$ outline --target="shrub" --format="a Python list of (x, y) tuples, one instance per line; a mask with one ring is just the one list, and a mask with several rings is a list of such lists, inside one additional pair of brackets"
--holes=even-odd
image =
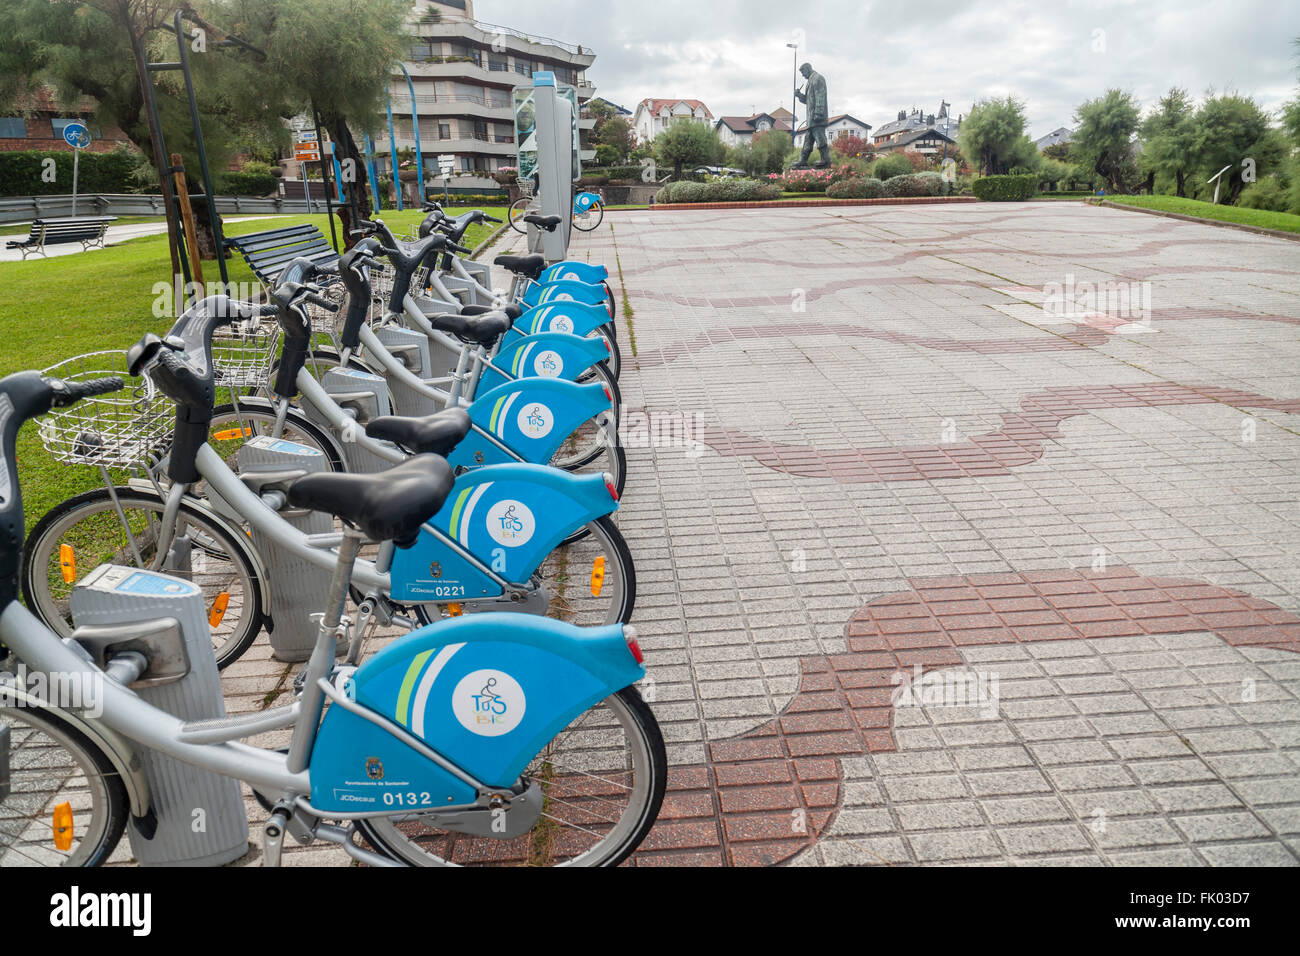
[(781, 186), (746, 179), (722, 179), (705, 183), (681, 181), (671, 183), (658, 191), (654, 198), (654, 204), (756, 201), (778, 199), (781, 195)]
[(819, 192), (825, 191), (832, 181), (833, 174), (831, 170), (807, 169), (800, 170), (790, 170), (784, 173), (779, 179), (779, 184), (785, 191), (802, 193)]
[(934, 172), (920, 172), (892, 177), (884, 183), (884, 195), (891, 198), (941, 196), (948, 192), (948, 185), (941, 174)]
[(827, 196), (833, 198), (880, 198), (884, 193), (884, 185), (880, 180), (873, 177), (858, 177), (841, 181), (830, 186), (827, 190)]
[[(73, 153), (69, 151), (24, 151), (0, 153), (0, 196), (45, 195), (62, 195), (72, 193)], [(135, 192), (138, 185), (133, 176), (138, 154), (125, 146), (106, 153), (83, 152), (79, 160), (78, 193), (122, 193)], [(54, 159), (54, 182), (46, 182), (43, 174), (47, 158)]]
[(626, 165), (624, 166), (599, 166), (589, 167), (584, 170), (584, 176), (595, 177), (605, 177), (607, 182), (615, 182), (621, 180), (641, 181), (642, 169), (639, 165)]
[(1237, 205), (1248, 208), (1281, 212), (1287, 211), (1289, 203), (1287, 191), (1275, 177), (1266, 177), (1246, 187), (1239, 197)]
[(271, 173), (251, 172), (246, 169), (236, 172), (225, 172), (218, 175), (214, 183), (214, 187), (219, 195), (224, 195), (258, 197), (265, 196), (277, 190), (278, 177)]
[(986, 176), (975, 180), (972, 185), (973, 194), (982, 201), (1021, 201), (1029, 199), (1036, 193), (1037, 175), (1028, 175), (1004, 175)]
[(872, 176), (883, 181), (899, 175), (909, 174), (914, 171), (912, 164), (905, 155), (895, 151), (879, 157), (875, 162), (872, 168)]

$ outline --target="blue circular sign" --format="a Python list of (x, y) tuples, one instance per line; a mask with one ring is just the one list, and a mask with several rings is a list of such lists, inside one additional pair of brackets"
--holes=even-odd
[(63, 129), (63, 136), (66, 142), (71, 146), (78, 149), (84, 149), (90, 144), (91, 140), (88, 128), (83, 123), (73, 122), (65, 125)]

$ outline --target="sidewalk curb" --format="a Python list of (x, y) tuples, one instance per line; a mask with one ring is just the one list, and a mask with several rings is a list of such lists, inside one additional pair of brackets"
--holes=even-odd
[(861, 199), (785, 200), (738, 202), (652, 204), (642, 211), (697, 209), (789, 208), (836, 207), (853, 206), (884, 205), (937, 204), (979, 202), (975, 197), (958, 196), (954, 197), (912, 197)]
[(1123, 204), (1105, 200), (1085, 199), (1089, 205), (1099, 206), (1154, 215), (1213, 226), (1231, 228), (1252, 233), (1296, 242), (1300, 242), (1300, 233), (1295, 233), (1221, 220), (1217, 220)]

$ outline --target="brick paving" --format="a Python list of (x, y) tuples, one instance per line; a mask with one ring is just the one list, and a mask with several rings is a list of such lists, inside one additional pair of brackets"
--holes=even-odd
[[(637, 624), (650, 672), (643, 687), (664, 730), (673, 767), (665, 808), (636, 865), (1049, 864), (1296, 865), (1300, 858), (1300, 437), (1300, 246), (1268, 237), (1068, 202), (612, 213), (596, 233), (574, 235), (572, 256), (610, 265), (614, 289), (632, 303), (637, 357), (623, 336), (629, 480), (617, 519), (637, 561)], [(282, 702), (292, 673), (260, 643), (224, 676), (233, 711)], [(1052, 288), (1088, 283), (1120, 296), (1084, 302), (1070, 317), (1043, 307)], [(346, 864), (338, 849), (286, 849), (286, 864)], [(493, 253), (521, 250), (523, 240), (507, 232)], [(254, 844), (263, 813), (250, 802)]]

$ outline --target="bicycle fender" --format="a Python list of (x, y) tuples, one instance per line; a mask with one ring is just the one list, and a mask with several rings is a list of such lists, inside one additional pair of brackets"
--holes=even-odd
[(596, 285), (608, 279), (609, 272), (605, 266), (573, 260), (564, 260), (545, 268), (541, 273), (537, 281), (544, 285), (560, 280), (573, 280)]
[(21, 708), (45, 711), (61, 719), (83, 734), (106, 754), (127, 790), (131, 815), (138, 819), (146, 818), (150, 811), (152, 796), (142, 761), (138, 758), (132, 743), (98, 720), (86, 719), (74, 711), (52, 706), (18, 684), (5, 684), (0, 694)]
[(599, 413), (613, 408), (611, 398), (601, 384), (580, 385), (570, 381), (542, 378), (523, 378), (494, 388), (477, 398), (467, 409), (475, 429), (446, 457), (450, 465), (470, 468), (513, 461), (512, 457), (486, 436), (490, 434), (525, 461), (540, 464), (549, 463), (562, 443), (581, 425)]
[(523, 295), (522, 302), (530, 307), (558, 301), (574, 301), (590, 304), (600, 304), (607, 300), (606, 292), (603, 286), (570, 280), (559, 280), (545, 285), (532, 284)]
[[(429, 522), (509, 582), (526, 582), (563, 540), (589, 522), (617, 510), (617, 502), (601, 474), (574, 474), (548, 466), (513, 463), (476, 469), (460, 476), (440, 511)], [(429, 533), (424, 531), (412, 548), (395, 550), (391, 571), (394, 600), (454, 600), (501, 594), (501, 588)], [(462, 594), (451, 593), (462, 584), (452, 579), (462, 565), (474, 572)]]
[(564, 301), (531, 308), (517, 319), (503, 339), (503, 345), (511, 343), (523, 336), (547, 331), (566, 333), (586, 337), (610, 321), (608, 310), (602, 305), (594, 305), (569, 301)]
[[(631, 654), (621, 624), (584, 629), (551, 618), (505, 613), (483, 613), (440, 622), (403, 637), (364, 663), (345, 684), (344, 691), (356, 703), (407, 731), (485, 785), (509, 787), (550, 740), (595, 703), (642, 678), (644, 669)], [(312, 755), (312, 805), (317, 809), (377, 810), (393, 806), (446, 806), (473, 801), (474, 790), (378, 727), (340, 707), (329, 708)], [(413, 793), (412, 798), (394, 799), (398, 793)]]
[(479, 385), (480, 389), (490, 389), (509, 381), (523, 377), (557, 378), (572, 381), (595, 364), (610, 357), (610, 349), (603, 337), (587, 338), (556, 332), (545, 332), (518, 338), (503, 346), (491, 364), (483, 369)]

